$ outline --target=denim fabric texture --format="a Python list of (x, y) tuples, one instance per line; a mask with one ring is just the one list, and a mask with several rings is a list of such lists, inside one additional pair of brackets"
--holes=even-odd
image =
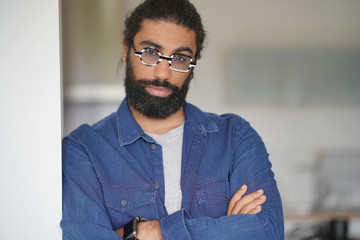
[[(185, 118), (181, 173), (182, 209), (168, 216), (164, 203), (165, 194), (161, 147), (150, 136), (146, 135), (131, 115), (126, 98), (117, 111), (92, 126), (82, 125), (63, 139), (63, 215), (61, 223), (64, 240), (101, 240), (122, 239), (113, 231), (123, 226), (136, 216), (144, 217), (150, 220), (160, 220), (161, 229), (165, 239), (190, 239), (203, 240), (216, 239), (279, 240), (284, 239), (284, 232), (282, 206), (280, 197), (265, 147), (261, 139), (254, 129), (242, 118), (233, 114), (218, 115), (203, 112), (189, 103), (184, 104)], [(260, 189), (264, 190), (267, 200), (262, 206), (263, 210), (259, 214), (253, 215), (242, 214), (226, 216), (227, 205), (232, 196), (243, 184), (248, 184), (248, 193)]]

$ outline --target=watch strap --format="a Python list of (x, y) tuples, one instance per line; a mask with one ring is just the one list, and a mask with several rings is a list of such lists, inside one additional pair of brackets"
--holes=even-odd
[(136, 236), (137, 234), (137, 225), (139, 222), (143, 222), (147, 220), (146, 219), (141, 217), (136, 217), (133, 219), (128, 223), (124, 226), (124, 240), (137, 240)]

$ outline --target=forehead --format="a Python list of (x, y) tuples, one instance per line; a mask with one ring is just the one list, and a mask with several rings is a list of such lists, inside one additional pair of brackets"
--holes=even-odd
[(151, 41), (156, 43), (160, 45), (165, 51), (169, 51), (183, 47), (187, 47), (191, 49), (195, 54), (196, 50), (196, 36), (195, 31), (189, 29), (183, 26), (179, 25), (169, 22), (161, 20), (152, 20), (146, 19), (142, 22), (140, 31), (135, 35), (134, 40), (134, 44), (141, 44), (145, 41)]

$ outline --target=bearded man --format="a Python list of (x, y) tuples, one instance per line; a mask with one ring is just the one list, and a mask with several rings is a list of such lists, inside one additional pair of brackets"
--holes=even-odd
[(280, 197), (265, 147), (260, 137), (245, 120), (234, 114), (218, 115), (204, 112), (185, 101), (196, 63), (201, 57), (205, 35), (200, 16), (193, 5), (187, 0), (146, 0), (136, 8), (126, 20), (123, 43), (123, 60), (126, 64), (126, 77), (125, 81), (126, 97), (117, 111), (92, 126), (82, 125), (63, 140), (63, 218), (61, 224), (64, 239), (94, 239), (98, 240), (137, 239), (141, 240), (160, 239), (262, 239), (283, 239), (283, 217)]

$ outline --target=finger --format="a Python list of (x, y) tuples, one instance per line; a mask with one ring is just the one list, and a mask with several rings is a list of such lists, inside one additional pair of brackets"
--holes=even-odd
[(239, 214), (241, 210), (245, 205), (259, 197), (263, 195), (264, 191), (261, 189), (255, 192), (251, 192), (253, 193), (248, 194), (241, 199), (236, 202), (234, 207), (232, 208), (231, 215), (235, 214)]
[(236, 214), (248, 214), (254, 209), (258, 206), (263, 204), (266, 200), (266, 196), (264, 195), (261, 196), (251, 201), (242, 207), (242, 209)]
[(248, 204), (250, 202), (261, 196), (263, 194), (263, 190), (261, 189), (259, 190), (246, 195), (236, 202), (230, 214), (239, 214), (244, 206)]
[(233, 196), (230, 201), (228, 205), (227, 214), (227, 215), (231, 215), (229, 214), (231, 213), (233, 208), (238, 200), (242, 198), (242, 196), (246, 193), (247, 189), (247, 185), (243, 185), (242, 187), (237, 190), (237, 191)]
[(261, 212), (262, 211), (262, 207), (263, 206), (259, 205), (257, 206), (248, 213), (249, 214), (256, 214)]

